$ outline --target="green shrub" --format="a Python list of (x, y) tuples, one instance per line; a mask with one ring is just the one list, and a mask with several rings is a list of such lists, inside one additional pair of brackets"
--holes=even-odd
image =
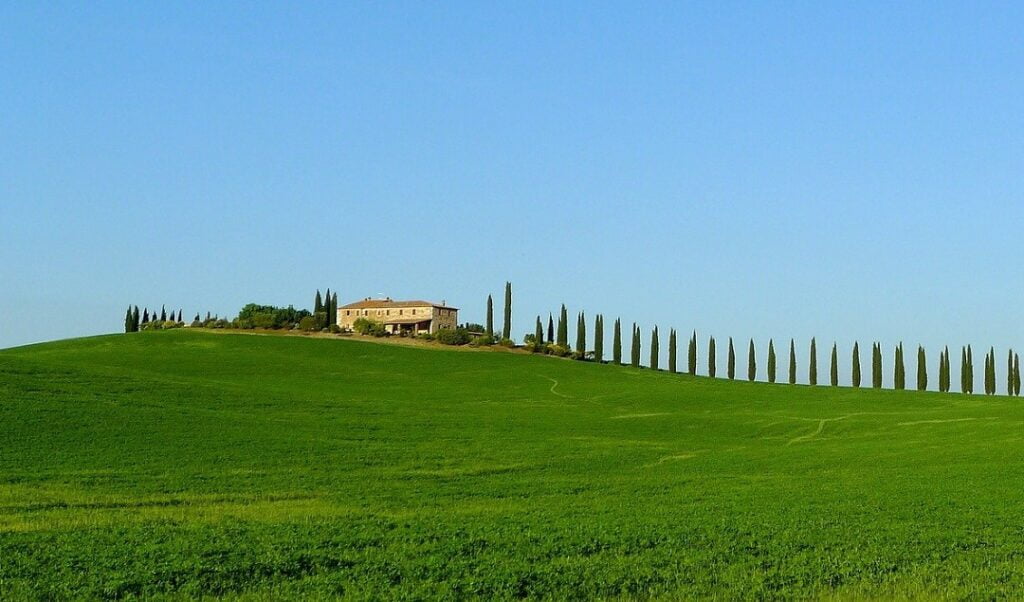
[(477, 336), (472, 338), (471, 344), (474, 346), (489, 346), (494, 344), (494, 339), (485, 335)]
[(468, 331), (462, 328), (458, 328), (454, 330), (448, 329), (440, 329), (435, 335), (435, 339), (439, 342), (446, 345), (464, 345), (470, 342), (471, 336)]
[(435, 339), (434, 335), (428, 332), (423, 332), (425, 333), (419, 333), (416, 337), (417, 339), (427, 341), (432, 341)]
[(335, 324), (331, 324), (328, 329), (330, 333), (337, 334), (341, 333), (342, 331), (341, 327), (339, 325)]
[(499, 345), (510, 348), (515, 348), (516, 344), (513, 340), (506, 338), (502, 338), (498, 343)]
[(362, 317), (355, 320), (353, 324), (353, 330), (358, 333), (364, 335), (370, 335), (378, 337), (386, 336), (387, 334), (383, 324)]
[(572, 351), (568, 346), (556, 344), (548, 344), (546, 347), (546, 351), (548, 354), (560, 357), (565, 357), (569, 355)]
[(298, 325), (298, 329), (302, 331), (310, 332), (318, 330), (318, 320), (313, 316), (305, 316), (300, 320)]

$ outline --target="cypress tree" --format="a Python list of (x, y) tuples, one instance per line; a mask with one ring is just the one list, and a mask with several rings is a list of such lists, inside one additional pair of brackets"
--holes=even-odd
[(510, 282), (506, 282), (505, 293), (504, 319), (503, 332), (503, 339), (511, 339), (512, 317), (512, 290)]
[(674, 329), (670, 329), (668, 355), (668, 368), (670, 373), (677, 373), (677, 338), (676, 331)]
[(332, 297), (332, 301), (331, 322), (334, 326), (338, 324), (338, 295), (336, 291)]
[(143, 318), (141, 324), (145, 324), (149, 323), (150, 319), (148, 311), (148, 308), (144, 308)]
[(872, 372), (872, 387), (878, 389), (882, 388), (883, 377), (882, 374), (882, 364), (881, 345), (877, 341), (873, 346), (873, 359), (872, 363), (873, 367)]
[(124, 332), (129, 333), (133, 332), (132, 327), (132, 309), (130, 305), (129, 305), (125, 315), (124, 324)]
[(696, 333), (694, 330), (688, 348), (688, 372), (691, 376), (696, 375), (697, 361), (697, 344)]
[[(536, 321), (534, 338), (535, 344), (535, 350), (540, 351), (542, 347), (543, 343), (543, 328), (540, 316), (537, 316)], [(487, 340), (493, 340), (489, 335)]]
[(1007, 396), (1013, 396), (1014, 392), (1014, 387), (1013, 380), (1014, 382), (1013, 361), (1013, 353), (1012, 349), (1008, 351), (1007, 374)]
[(317, 289), (315, 298), (314, 307), (314, 314), (319, 313), (324, 311), (322, 298), (319, 289)]
[(561, 307), (557, 333), (557, 345), (564, 347), (568, 347), (567, 320), (567, 311), (564, 304)]
[(795, 385), (797, 380), (797, 363), (795, 351), (795, 342), (791, 337), (791, 343), (790, 347), (789, 360), (788, 383), (791, 385)]
[(735, 379), (736, 359), (732, 337), (729, 338), (727, 361), (727, 377), (731, 380)]
[(603, 343), (604, 339), (603, 322), (603, 315), (599, 314), (595, 316), (594, 338), (594, 353), (595, 361), (599, 363), (603, 363)]
[(488, 340), (493, 340), (494, 336), (493, 319), (493, 303), (492, 296), (488, 294), (486, 308), (486, 316), (485, 335)]
[(754, 381), (756, 377), (756, 362), (755, 349), (753, 339), (751, 339), (749, 344), (748, 357), (748, 381)]
[(325, 314), (326, 319), (325, 326), (329, 326), (332, 322), (331, 315), (332, 312), (331, 307), (332, 294), (330, 289), (327, 287), (323, 302), (323, 311)]
[(904, 366), (902, 350), (902, 343), (896, 346), (894, 354), (894, 389), (899, 390), (903, 390), (905, 387), (904, 372)]
[(620, 366), (622, 363), (622, 349), (621, 326), (620, 318), (615, 319), (613, 331), (613, 363)]
[(968, 391), (970, 394), (974, 394), (974, 383), (975, 381), (974, 374), (973, 357), (972, 346), (968, 344), (967, 351), (967, 369), (968, 375), (967, 379)]
[(640, 355), (641, 351), (640, 336), (641, 335), (639, 327), (638, 328), (634, 322), (633, 327), (633, 331), (631, 351), (631, 365), (634, 367), (640, 367)]
[(177, 318), (177, 322), (179, 322), (179, 323), (183, 322), (182, 313), (182, 311), (183, 310), (179, 309)]
[(1014, 354), (1014, 396), (1020, 396), (1021, 392), (1021, 356), (1015, 353)]
[(809, 365), (809, 384), (813, 386), (817, 386), (817, 378), (818, 372), (817, 372), (816, 349), (816, 339), (812, 337), (810, 348)]
[(997, 386), (996, 355), (993, 347), (990, 347), (989, 357), (990, 357), (989, 363), (990, 369), (989, 379), (990, 385), (990, 395), (995, 395), (997, 392)]
[(859, 350), (859, 343), (855, 341), (852, 353), (852, 364), (851, 383), (854, 388), (859, 388), (861, 385), (861, 364)]
[(165, 306), (166, 305), (162, 306), (160, 317), (160, 321), (163, 322), (167, 321), (167, 315)]
[(709, 338), (708, 351), (708, 376), (711, 378), (715, 378), (717, 373), (717, 357), (716, 342), (713, 336)]
[(651, 337), (650, 356), (650, 366), (652, 370), (657, 370), (659, 366), (659, 341), (658, 328), (656, 325), (652, 331)]
[(584, 359), (586, 352), (586, 329), (584, 313), (580, 311), (578, 318), (576, 336), (576, 345), (575, 350), (580, 359)]
[(549, 311), (549, 318), (547, 332), (547, 338), (546, 343), (554, 343), (555, 341), (554, 328), (554, 324), (552, 315)]
[(968, 389), (967, 378), (968, 371), (967, 362), (966, 347), (962, 347), (961, 362), (961, 392), (965, 394), (969, 393)]
[(767, 367), (768, 383), (775, 383), (776, 379), (776, 357), (773, 343), (773, 339), (770, 339), (768, 350)]
[(830, 383), (832, 387), (837, 387), (839, 379), (838, 374), (838, 355), (837, 344), (834, 342), (831, 354)]
[(926, 355), (924, 348), (919, 345), (917, 365), (917, 391), (926, 391), (928, 387), (928, 381)]
[(940, 390), (945, 393), (949, 393), (951, 389), (951, 364), (948, 346), (945, 346), (941, 356), (940, 371)]
[(140, 328), (140, 314), (138, 306), (134, 306), (133, 313), (133, 332), (138, 332)]

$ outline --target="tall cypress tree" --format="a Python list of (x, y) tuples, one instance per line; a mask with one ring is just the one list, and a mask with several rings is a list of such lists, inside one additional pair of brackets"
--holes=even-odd
[(768, 349), (767, 370), (768, 383), (775, 383), (776, 379), (776, 356), (772, 338), (770, 340)]
[(564, 304), (561, 305), (560, 316), (558, 323), (557, 338), (557, 345), (563, 347), (568, 347), (567, 316), (567, 311)]
[(668, 345), (669, 343), (668, 354), (668, 369), (670, 373), (677, 373), (677, 337), (676, 332), (673, 327), (670, 331)]
[(1014, 364), (1013, 368), (1014, 380), (1014, 389), (1013, 396), (1020, 396), (1021, 390), (1021, 376), (1020, 367), (1019, 356), (1016, 352), (1014, 355)]
[(969, 393), (969, 387), (967, 383), (968, 375), (968, 363), (966, 351), (966, 347), (962, 347), (961, 362), (961, 392), (965, 394)]
[(951, 369), (950, 356), (948, 346), (945, 346), (942, 352), (940, 352), (940, 367), (939, 384), (940, 392), (946, 393), (950, 392), (951, 386)]
[(917, 391), (926, 391), (928, 387), (928, 381), (926, 355), (924, 348), (919, 344), (917, 364)]
[(547, 343), (555, 343), (554, 324), (552, 315), (549, 311), (549, 318), (547, 332)]
[(732, 336), (729, 339), (727, 361), (727, 377), (731, 380), (735, 379), (736, 360)]
[[(543, 331), (543, 327), (540, 316), (537, 316), (536, 321), (534, 338), (535, 346), (535, 351), (540, 351), (542, 347), (544, 334)], [(491, 340), (492, 336), (488, 336), (488, 340)]]
[(613, 363), (617, 365), (622, 365), (622, 348), (621, 325), (620, 318), (615, 319), (613, 331)]
[(717, 352), (715, 339), (713, 336), (709, 338), (708, 349), (708, 376), (711, 378), (715, 378), (717, 373)]
[(124, 324), (124, 332), (129, 333), (133, 332), (132, 325), (133, 325), (132, 316), (132, 309), (130, 305), (129, 305), (125, 315)]
[(989, 395), (995, 395), (997, 392), (997, 386), (996, 355), (993, 347), (991, 347), (989, 354), (989, 370), (990, 374), (988, 379), (990, 383), (989, 387), (990, 391)]
[(149, 315), (148, 308), (144, 308), (143, 317), (141, 323), (141, 324), (145, 324), (149, 323), (150, 319)]
[(830, 379), (830, 383), (832, 387), (837, 387), (839, 378), (838, 375), (838, 355), (837, 344), (834, 342), (831, 354)]
[(317, 289), (315, 298), (314, 307), (314, 314), (323, 312), (324, 311), (322, 298), (319, 289)]
[(881, 389), (883, 385), (883, 360), (881, 347), (881, 343), (876, 342), (874, 347), (873, 376), (873, 387), (877, 389)]
[(756, 377), (756, 359), (754, 343), (753, 339), (751, 339), (749, 344), (748, 355), (748, 381), (754, 381)]
[(905, 389), (904, 370), (904, 366), (902, 348), (902, 342), (895, 348), (894, 357), (894, 389), (899, 390)]
[(140, 329), (140, 314), (138, 306), (136, 305), (133, 310), (133, 332), (138, 332)]
[(161, 322), (166, 322), (167, 320), (167, 316), (166, 309), (165, 305), (163, 305), (161, 310), (160, 319)]
[(974, 394), (974, 383), (975, 381), (974, 374), (973, 357), (972, 346), (968, 344), (967, 351), (967, 368), (968, 376), (967, 380), (968, 390), (969, 394)]
[(817, 386), (817, 377), (818, 375), (817, 368), (816, 339), (812, 337), (810, 346), (809, 365), (809, 384), (813, 386)]
[(697, 344), (696, 333), (694, 330), (688, 348), (688, 372), (691, 376), (696, 375), (697, 361)]
[(325, 314), (326, 318), (324, 326), (328, 326), (332, 323), (331, 314), (331, 303), (332, 295), (331, 290), (327, 287), (323, 302), (323, 310)]
[(650, 358), (650, 366), (652, 370), (657, 370), (659, 366), (659, 341), (658, 328), (656, 325), (652, 331), (651, 337)]
[(512, 290), (510, 282), (506, 282), (505, 293), (504, 315), (503, 334), (503, 339), (511, 339), (512, 317)]
[(1014, 377), (1013, 370), (1013, 353), (1012, 349), (1008, 351), (1007, 374), (1007, 396), (1013, 396), (1014, 392), (1014, 388), (1013, 381)]
[[(493, 317), (493, 303), (492, 296), (488, 294), (486, 308), (486, 316), (485, 335), (488, 340), (493, 340), (494, 336)], [(543, 337), (541, 336), (541, 342), (543, 342)]]
[(594, 357), (596, 362), (603, 363), (604, 356), (603, 351), (604, 334), (603, 325), (603, 315), (599, 314), (595, 316), (594, 337)]
[(338, 295), (336, 291), (332, 297), (332, 301), (331, 322), (334, 326), (338, 324)]
[(633, 327), (633, 331), (631, 351), (631, 365), (634, 367), (640, 367), (640, 358), (641, 348), (640, 337), (641, 333), (639, 328), (634, 322)]
[(797, 363), (795, 349), (795, 341), (791, 338), (789, 357), (788, 384), (795, 385), (797, 380)]
[(580, 359), (585, 359), (586, 349), (586, 326), (584, 313), (580, 312), (578, 316), (576, 339), (576, 348), (575, 350)]
[(859, 388), (861, 385), (861, 364), (859, 350), (859, 343), (855, 341), (852, 353), (852, 364), (851, 383), (854, 388)]

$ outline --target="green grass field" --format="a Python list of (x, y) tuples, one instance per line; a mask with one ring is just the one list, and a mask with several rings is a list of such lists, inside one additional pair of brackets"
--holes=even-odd
[(134, 597), (179, 599), (208, 595), (242, 599), (540, 597), (571, 598), (1022, 597), (1024, 588), (1024, 402), (1003, 398), (731, 382), (508, 353), (446, 351), (353, 341), (173, 331), (89, 338), (0, 351), (0, 599)]

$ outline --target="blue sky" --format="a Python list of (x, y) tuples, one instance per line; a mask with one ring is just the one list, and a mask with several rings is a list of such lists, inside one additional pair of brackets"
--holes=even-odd
[(523, 3), (369, 4), (151, 3), (55, 4), (6, 2), (0, 13), (0, 346), (119, 330), (127, 303), (231, 314), (248, 301), (309, 307), (316, 288), (338, 290), (343, 301), (379, 294), (445, 300), (463, 308), (461, 319), (481, 321), (487, 293), (500, 297), (505, 280), (515, 283), (517, 337), (559, 304), (641, 324), (741, 339), (810, 339), (928, 345), (1024, 346), (1024, 271), (1021, 267), (1024, 171), (1024, 9), (1020, 3)]

